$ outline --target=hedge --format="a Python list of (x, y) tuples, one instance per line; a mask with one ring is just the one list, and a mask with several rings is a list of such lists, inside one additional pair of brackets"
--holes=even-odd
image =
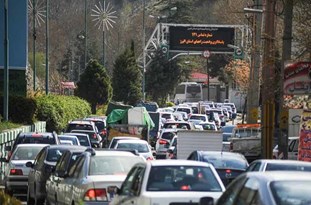
[(21, 201), (18, 200), (14, 197), (10, 197), (9, 195), (5, 194), (3, 190), (1, 190), (0, 193), (0, 205), (22, 205)]

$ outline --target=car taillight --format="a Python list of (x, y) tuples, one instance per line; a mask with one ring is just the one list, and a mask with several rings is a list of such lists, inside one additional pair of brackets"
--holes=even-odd
[(23, 175), (23, 171), (20, 169), (10, 169), (10, 175)]
[(159, 144), (164, 145), (162, 144), (167, 144), (167, 141), (166, 140), (160, 139), (159, 142)]
[(101, 133), (102, 135), (106, 135), (107, 133), (107, 131), (106, 130), (102, 130)]
[(154, 158), (152, 157), (147, 157), (146, 161), (147, 160), (154, 160)]
[(226, 174), (230, 174), (231, 172), (230, 168), (229, 170), (228, 168), (226, 171)]
[(107, 194), (105, 189), (90, 189), (85, 193), (84, 198), (84, 200), (87, 201), (107, 201)]

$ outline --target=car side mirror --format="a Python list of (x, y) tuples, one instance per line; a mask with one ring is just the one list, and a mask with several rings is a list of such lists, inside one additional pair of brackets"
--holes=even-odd
[(117, 187), (116, 194), (121, 195), (121, 190), (122, 189), (118, 188)]
[(11, 146), (5, 146), (5, 151), (11, 151)]
[(26, 167), (33, 168), (33, 163), (31, 161), (27, 161), (29, 162), (26, 162)]
[(201, 199), (200, 197), (199, 205), (214, 205), (214, 199), (211, 197), (202, 197)]

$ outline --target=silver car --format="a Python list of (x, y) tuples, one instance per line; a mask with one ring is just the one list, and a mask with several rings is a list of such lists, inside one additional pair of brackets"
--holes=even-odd
[(116, 145), (115, 148), (116, 149), (124, 149), (137, 150), (138, 153), (147, 160), (154, 160), (153, 152), (152, 151), (151, 147), (148, 143), (147, 141), (138, 139), (140, 140), (119, 140)]
[(311, 196), (309, 193), (309, 188), (311, 185), (311, 173), (307, 172), (287, 171), (275, 171), (271, 172), (247, 172), (243, 174), (238, 177), (228, 186), (226, 190), (218, 200), (216, 205), (234, 205), (241, 204), (254, 205), (252, 204), (261, 205), (307, 205), (311, 204)]
[[(98, 150), (90, 149), (79, 156), (79, 157), (72, 166), (68, 173), (59, 173), (59, 174), (57, 179), (53, 179), (51, 175), (47, 182), (47, 186), (52, 184), (57, 187), (46, 186), (48, 194), (50, 189), (56, 190), (54, 197), (49, 197), (47, 200), (47, 204), (64, 204), (69, 205), (73, 204), (96, 205), (106, 205), (111, 201), (114, 196), (116, 189), (120, 187), (122, 182), (125, 180), (127, 174), (131, 168), (135, 164), (139, 162), (145, 162), (144, 158), (127, 151), (107, 150)], [(54, 183), (50, 183), (51, 179)]]
[(291, 160), (285, 160), (267, 159), (258, 159), (260, 160), (256, 160), (251, 163), (246, 171), (251, 172), (257, 171), (261, 172), (270, 171), (279, 171), (283, 170), (292, 171), (306, 171), (311, 172), (311, 164), (310, 162)]
[(36, 156), (41, 151), (43, 147), (48, 146), (47, 144), (19, 144), (14, 151), (10, 159), (7, 163), (5, 171), (4, 182), (5, 188), (5, 192), (11, 195), (13, 195), (19, 198), (23, 197), (27, 197), (28, 185), (28, 176), (31, 168), (25, 166), (28, 161), (33, 163)]

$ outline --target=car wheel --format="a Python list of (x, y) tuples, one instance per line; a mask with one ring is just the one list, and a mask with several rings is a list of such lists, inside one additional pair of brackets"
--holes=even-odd
[(34, 205), (34, 200), (31, 198), (29, 189), (28, 187), (27, 196), (27, 205)]

